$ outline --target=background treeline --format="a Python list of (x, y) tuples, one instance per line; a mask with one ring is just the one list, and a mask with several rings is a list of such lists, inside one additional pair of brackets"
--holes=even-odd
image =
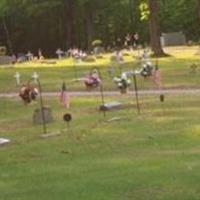
[[(119, 37), (123, 39), (128, 32), (138, 32), (143, 43), (149, 43), (149, 30), (148, 21), (140, 21), (141, 16), (139, 6), (142, 0), (0, 0), (0, 46), (4, 45), (16, 52), (26, 52), (30, 50), (35, 53), (40, 47), (46, 55), (54, 55), (57, 48), (67, 49), (74, 46), (84, 49), (90, 49), (92, 40), (99, 39), (103, 41), (104, 46), (111, 46)], [(161, 32), (166, 32), (183, 31), (186, 35), (188, 40), (198, 41), (200, 32), (198, 14), (198, 0), (157, 0), (160, 6), (159, 19)]]

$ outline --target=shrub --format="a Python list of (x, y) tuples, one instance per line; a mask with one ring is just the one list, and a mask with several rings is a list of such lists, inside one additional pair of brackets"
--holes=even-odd
[(5, 46), (0, 46), (0, 56), (2, 56), (6, 55), (7, 49)]
[(96, 58), (98, 59), (102, 59), (105, 58), (101, 55), (97, 55)]
[(96, 61), (94, 57), (92, 56), (88, 56), (84, 58), (83, 61), (86, 62), (95, 62)]
[(102, 45), (102, 41), (98, 39), (96, 41), (95, 39), (92, 43), (92, 46), (95, 46), (93, 47), (97, 46), (101, 46)]

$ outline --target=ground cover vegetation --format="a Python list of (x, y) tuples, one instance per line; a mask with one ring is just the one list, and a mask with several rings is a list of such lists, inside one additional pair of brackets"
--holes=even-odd
[[(199, 116), (199, 95), (165, 95), (165, 102), (161, 103), (158, 95), (140, 96), (141, 115), (137, 114), (134, 96), (122, 96), (120, 101), (133, 105), (129, 109), (106, 113), (106, 119), (97, 109), (101, 102), (100, 97), (73, 98), (69, 112), (74, 116), (69, 129), (62, 118), (65, 111), (56, 98), (45, 98), (45, 104), (52, 108), (54, 118), (54, 122), (48, 125), (48, 133), (61, 132), (59, 136), (44, 139), (40, 137), (42, 133), (42, 126), (33, 126), (32, 121), (33, 109), (40, 105), (34, 104), (25, 107), (19, 98), (1, 98), (0, 129), (0, 134), (12, 140), (11, 144), (1, 147), (0, 152), (0, 186), (1, 190), (0, 198), (5, 200), (46, 199), (106, 199), (137, 199), (141, 200), (152, 199), (160, 200), (171, 199), (176, 200), (200, 199), (199, 184), (199, 170), (200, 165), (199, 158)], [(121, 121), (105, 122), (112, 117), (123, 117)], [(115, 101), (119, 97), (106, 97), (106, 102)]]
[[(200, 131), (199, 120), (200, 114), (199, 92), (194, 92), (199, 88), (200, 54), (198, 44), (199, 38), (200, 0), (108, 0), (104, 1), (94, 0), (31, 0), (0, 0), (0, 48), (2, 59), (8, 54), (18, 58), (26, 58), (26, 63), (15, 59), (16, 64), (0, 65), (0, 95), (4, 96), (0, 98), (0, 137), (9, 138), (12, 142), (0, 147), (0, 199), (7, 200), (63, 199), (82, 200), (116, 200), (120, 199), (155, 200), (200, 200), (199, 180), (200, 154), (199, 142), (200, 138)], [(93, 69), (97, 69), (105, 91), (112, 91), (118, 89), (113, 81), (113, 77), (120, 76), (123, 71), (135, 70), (142, 67), (141, 55), (144, 49), (150, 49), (151, 55), (145, 62), (151, 61), (153, 65), (157, 63), (161, 73), (162, 89), (183, 89), (169, 92), (157, 88), (153, 82), (151, 76), (144, 78), (141, 74), (137, 76), (138, 90), (153, 90), (153, 94), (139, 93), (140, 114), (138, 113), (134, 93), (128, 92), (135, 90), (133, 80), (127, 94), (103, 96), (105, 103), (118, 101), (126, 105), (124, 109), (120, 109), (103, 113), (99, 111), (99, 107), (102, 103), (102, 95), (98, 92), (94, 95), (93, 91), (100, 91), (98, 87), (90, 92), (90, 96), (71, 96), (69, 108), (64, 107), (60, 101), (60, 91), (64, 81), (69, 91), (85, 91), (86, 87), (80, 79), (86, 76)], [(51, 97), (43, 96), (44, 104), (52, 109), (53, 122), (47, 125), (47, 133), (55, 135), (50, 137), (42, 137), (43, 131), (42, 126), (33, 124), (33, 113), (36, 108), (40, 108), (40, 99), (26, 104), (17, 96), (9, 98), (5, 98), (6, 93), (19, 92), (22, 85), (30, 80), (33, 85), (32, 76), (37, 71), (44, 92), (59, 92)], [(177, 32), (182, 31), (186, 36), (188, 46), (163, 48), (160, 43), (160, 33)], [(68, 50), (71, 48), (87, 55), (87, 60), (76, 55), (71, 56)], [(63, 116), (67, 112), (73, 116), (70, 125), (63, 121)], [(119, 62), (111, 62), (114, 51), (118, 57), (123, 53), (123, 59)], [(134, 36), (134, 42), (129, 45), (124, 43), (129, 35)], [(15, 77), (17, 71), (21, 76), (21, 82), (17, 87)], [(66, 50), (55, 59), (55, 51), (60, 49)], [(95, 54), (95, 44), (99, 44), (101, 54)], [(37, 60), (31, 53), (38, 55)]]
[[(21, 83), (25, 83), (30, 79), (34, 72), (38, 73), (40, 77), (44, 91), (52, 91), (56, 92), (60, 90), (61, 85), (64, 80), (67, 85), (69, 91), (85, 91), (85, 87), (83, 81), (74, 81), (78, 78), (82, 78), (88, 74), (91, 70), (95, 68), (100, 70), (105, 90), (116, 90), (116, 86), (113, 82), (113, 77), (121, 75), (121, 72), (141, 68), (141, 62), (137, 60), (138, 51), (129, 52), (129, 50), (124, 57), (124, 61), (122, 64), (114, 63), (110, 61), (111, 54), (107, 54), (103, 55), (104, 58), (91, 63), (83, 62), (76, 64), (71, 58), (60, 60), (54, 60), (56, 64), (41, 64), (37, 62), (30, 62), (15, 64), (10, 67), (0, 68), (0, 92), (18, 92), (19, 88), (16, 84), (14, 76), (17, 71), (21, 74)], [(200, 67), (199, 66), (200, 60), (199, 55), (195, 55), (198, 51), (198, 47), (187, 47), (173, 47), (165, 48), (165, 51), (171, 54), (171, 57), (155, 59), (151, 59), (154, 65), (158, 59), (158, 64), (162, 74), (163, 83), (165, 88), (198, 88), (199, 84), (198, 76)], [(139, 89), (157, 89), (151, 80), (138, 76)], [(192, 64), (198, 65), (194, 72), (191, 68)], [(113, 74), (109, 75), (109, 69), (113, 69)]]

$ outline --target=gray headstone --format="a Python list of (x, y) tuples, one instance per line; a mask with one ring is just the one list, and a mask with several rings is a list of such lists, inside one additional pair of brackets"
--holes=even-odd
[(161, 45), (164, 46), (169, 46), (184, 45), (186, 44), (186, 39), (185, 35), (181, 32), (176, 32), (172, 33), (163, 33), (160, 39), (161, 39)]
[(8, 65), (13, 63), (14, 61), (13, 57), (9, 56), (0, 56), (0, 65)]
[(103, 105), (100, 105), (99, 109), (101, 110), (99, 111), (106, 111), (111, 110), (118, 109), (122, 107), (122, 104), (119, 102), (109, 102), (111, 103), (107, 103)]
[(4, 145), (5, 144), (10, 143), (10, 140), (5, 138), (0, 138), (0, 145)]
[[(41, 111), (43, 111), (39, 108), (38, 108), (34, 110), (33, 119), (33, 123), (36, 125), (41, 125), (43, 122), (43, 116)], [(45, 123), (49, 123), (53, 122), (53, 118), (51, 109), (48, 107), (43, 107), (44, 117), (44, 119)]]

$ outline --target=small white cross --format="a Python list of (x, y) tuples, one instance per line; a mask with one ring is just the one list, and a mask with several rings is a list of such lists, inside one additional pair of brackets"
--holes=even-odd
[(36, 73), (38, 72), (34, 72), (32, 78), (33, 78), (35, 83), (37, 83), (37, 81), (39, 77), (40, 76)]
[(17, 86), (20, 85), (20, 78), (21, 76), (19, 72), (15, 72), (17, 73), (13, 76), (15, 77)]

